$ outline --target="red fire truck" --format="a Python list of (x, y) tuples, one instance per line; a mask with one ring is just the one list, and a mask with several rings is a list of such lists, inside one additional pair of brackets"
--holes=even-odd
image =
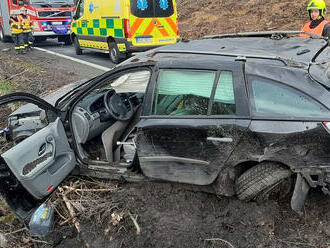
[(36, 42), (44, 41), (48, 38), (57, 38), (59, 42), (65, 42), (65, 44), (71, 44), (70, 37), (70, 28), (73, 12), (75, 9), (74, 0), (0, 0), (0, 40), (4, 42), (8, 41), (11, 35), (11, 31), (9, 25), (9, 18), (11, 14), (19, 14), (22, 8), (27, 9), (27, 13), (32, 21), (33, 25), (33, 35), (35, 38)]

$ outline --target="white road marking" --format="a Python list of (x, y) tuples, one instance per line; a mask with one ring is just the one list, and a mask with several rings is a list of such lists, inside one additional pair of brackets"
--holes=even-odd
[(93, 67), (97, 69), (105, 71), (108, 71), (112, 68), (105, 67), (92, 63), (78, 59), (65, 55), (58, 53), (45, 49), (37, 47), (34, 47), (34, 49), (38, 50), (55, 55), (63, 58), (77, 62), (83, 64)]

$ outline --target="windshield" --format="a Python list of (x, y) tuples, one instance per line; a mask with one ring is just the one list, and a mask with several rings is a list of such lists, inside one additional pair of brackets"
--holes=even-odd
[(65, 6), (69, 7), (74, 6), (74, 0), (31, 0), (29, 1), (31, 5), (47, 5), (49, 7), (56, 5)]

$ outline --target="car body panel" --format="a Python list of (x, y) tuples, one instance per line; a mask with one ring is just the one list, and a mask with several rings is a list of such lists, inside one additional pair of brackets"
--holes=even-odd
[[(68, 141), (62, 122), (59, 117), (59, 111), (54, 107), (42, 99), (32, 95), (24, 93), (15, 93), (0, 97), (0, 104), (2, 108), (7, 103), (26, 102), (36, 104), (40, 108), (45, 111), (48, 124), (44, 127), (7, 150), (7, 151), (0, 155), (3, 162), (2, 166), (6, 166), (9, 170), (4, 169), (5, 179), (0, 181), (0, 187), (8, 199), (12, 195), (21, 199), (21, 205), (12, 200), (8, 200), (10, 205), (19, 217), (25, 218), (32, 209), (37, 206), (37, 201), (41, 200), (48, 196), (67, 176), (72, 171), (76, 164), (75, 154), (70, 147)], [(13, 177), (19, 183), (15, 185)], [(10, 195), (7, 194), (11, 191)]]

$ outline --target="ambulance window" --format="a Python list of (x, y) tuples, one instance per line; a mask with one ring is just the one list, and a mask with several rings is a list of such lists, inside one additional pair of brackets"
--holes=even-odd
[(174, 13), (173, 0), (131, 0), (131, 13), (135, 16), (142, 18), (153, 17), (168, 17), (172, 15)]
[(151, 17), (153, 17), (153, 7), (154, 1), (152, 0), (131, 0), (131, 12), (134, 16), (142, 18)]
[(173, 15), (174, 11), (173, 7), (173, 3), (172, 0), (155, 0), (155, 17), (168, 17), (172, 15)]
[(84, 0), (80, 0), (79, 4), (77, 6), (75, 17), (78, 18), (82, 17), (83, 16), (84, 6)]

